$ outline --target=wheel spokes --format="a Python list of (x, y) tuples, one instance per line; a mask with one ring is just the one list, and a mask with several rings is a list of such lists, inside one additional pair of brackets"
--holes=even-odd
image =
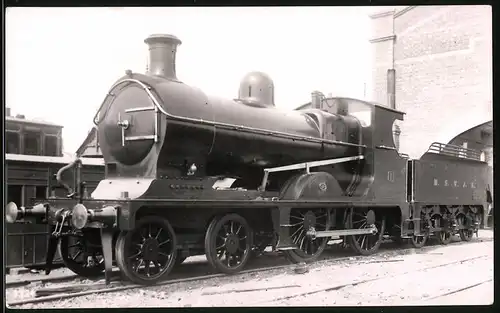
[(234, 220), (230, 220), (223, 224), (222, 224), (216, 234), (214, 243), (216, 255), (215, 261), (227, 268), (232, 268), (240, 265), (244, 257), (245, 253), (247, 253), (249, 249), (248, 244), (249, 246), (248, 235), (247, 237), (248, 231), (242, 223)]
[[(374, 223), (378, 230), (376, 234), (371, 234), (353, 235), (354, 241), (358, 246), (362, 250), (369, 251), (375, 248), (380, 240), (380, 236), (382, 231), (382, 225), (383, 221), (375, 219), (375, 223)], [(372, 226), (368, 224), (368, 210), (358, 211), (358, 212), (353, 210), (351, 217), (351, 227), (354, 229), (364, 229)]]
[(329, 211), (322, 209), (320, 210), (303, 212), (296, 209), (291, 212), (290, 217), (290, 238), (293, 243), (298, 246), (300, 253), (304, 254), (305, 257), (310, 257), (315, 255), (319, 251), (322, 244), (328, 241), (328, 238), (317, 238), (313, 239), (306, 234), (312, 227), (317, 231), (324, 231), (329, 229)]
[(143, 225), (140, 229), (134, 231), (136, 232), (130, 235), (131, 240), (126, 258), (134, 272), (143, 279), (154, 279), (161, 275), (169, 268), (174, 250), (172, 235), (169, 230), (154, 222)]

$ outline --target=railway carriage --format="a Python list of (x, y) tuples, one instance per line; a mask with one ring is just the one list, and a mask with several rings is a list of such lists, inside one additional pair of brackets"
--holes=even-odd
[[(37, 199), (45, 199), (53, 192), (55, 196), (62, 197), (66, 196), (67, 192), (64, 188), (60, 188), (55, 177), (59, 169), (72, 160), (62, 156), (62, 126), (47, 122), (27, 119), (23, 115), (11, 116), (8, 107), (5, 122), (6, 136), (6, 153), (5, 157), (6, 183), (6, 202), (15, 202), (22, 206), (29, 206)], [(17, 223), (6, 225), (6, 244), (8, 248), (6, 255), (6, 268), (29, 267), (43, 267), (46, 262), (47, 238), (47, 226), (28, 219), (16, 221)], [(86, 181), (90, 193), (104, 176), (104, 164), (102, 160), (85, 160), (82, 172), (82, 178)], [(55, 265), (64, 263), (59, 254), (55, 258)]]
[[(51, 194), (58, 197), (63, 197), (67, 196), (67, 191), (59, 185), (56, 178), (57, 172), (72, 160), (67, 157), (58, 157), (12, 154), (5, 154), (6, 165), (7, 201), (18, 203), (22, 206), (29, 206), (36, 202), (47, 198)], [(7, 225), (7, 243), (6, 268), (27, 267), (43, 267), (46, 262), (46, 257), (48, 233), (47, 225), (41, 224), (41, 220), (35, 220), (29, 218), (19, 220), (15, 223)], [(89, 192), (93, 191), (104, 176), (104, 163), (102, 159), (91, 159), (83, 158), (82, 178), (85, 182)], [(59, 252), (55, 258), (54, 264), (63, 264), (67, 261), (62, 259)]]
[[(287, 111), (274, 107), (274, 83), (267, 75), (257, 72), (250, 73), (241, 81), (238, 99), (230, 100), (210, 96), (179, 81), (176, 76), (175, 56), (180, 40), (170, 35), (152, 35), (145, 40), (150, 49), (147, 74), (128, 72), (111, 87), (95, 118), (99, 147), (105, 162), (105, 177), (90, 196), (86, 195), (80, 179), (76, 179), (68, 198), (50, 197), (31, 207), (22, 207), (10, 202), (6, 208), (7, 219), (14, 220), (28, 216), (44, 216), (51, 229), (46, 266), (51, 264), (58, 242), (62, 248), (69, 246), (66, 236), (80, 236), (83, 254), (91, 260), (96, 253), (102, 253), (105, 266), (92, 262), (73, 270), (83, 275), (84, 269), (96, 273), (104, 270), (108, 282), (113, 259), (127, 278), (139, 284), (153, 284), (167, 275), (176, 263), (191, 255), (205, 254), (209, 263), (219, 271), (230, 274), (241, 271), (253, 252), (271, 245), (294, 262), (311, 262), (318, 258), (331, 238), (341, 238), (358, 253), (366, 255), (376, 252), (385, 234), (410, 239), (415, 246), (422, 246), (428, 236), (435, 235), (445, 244), (450, 235), (459, 232), (467, 241), (478, 227), (478, 219), (487, 202), (483, 174), (488, 164), (472, 156), (474, 151), (461, 151), (457, 154), (447, 153), (451, 146), (446, 145), (418, 160), (411, 160), (395, 148), (392, 132), (394, 121), (403, 119), (404, 113), (370, 102), (347, 98), (311, 99), (320, 105), (311, 109)], [(61, 173), (72, 168), (79, 178), (81, 159), (61, 169)]]

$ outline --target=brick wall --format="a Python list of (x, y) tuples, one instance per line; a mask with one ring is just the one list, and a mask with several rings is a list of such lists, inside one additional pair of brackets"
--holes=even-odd
[(372, 16), (373, 26), (373, 81), (372, 100), (387, 105), (387, 69), (392, 68), (396, 69), (396, 109), (406, 112), (405, 121), (399, 124), (401, 128), (400, 147), (401, 152), (407, 153), (412, 157), (419, 157), (433, 141), (447, 142), (461, 132), (492, 119), (492, 37), (491, 6), (417, 6), (415, 7), (391, 7), (378, 14)]

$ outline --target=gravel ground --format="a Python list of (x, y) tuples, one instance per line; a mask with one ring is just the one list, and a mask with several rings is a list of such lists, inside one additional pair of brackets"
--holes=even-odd
[[(493, 302), (493, 282), (447, 296), (432, 299), (434, 297), (461, 288), (493, 278), (493, 241), (481, 241), (475, 238), (469, 243), (430, 247), (424, 254), (414, 249), (412, 253), (403, 255), (397, 251), (387, 251), (371, 257), (352, 257), (346, 262), (319, 262), (309, 266), (309, 272), (304, 274), (294, 274), (292, 265), (285, 269), (232, 276), (227, 276), (204, 281), (199, 281), (124, 291), (119, 293), (97, 294), (59, 301), (21, 306), (18, 308), (45, 308), (64, 307), (68, 308), (125, 307), (175, 307), (252, 306), (296, 306), (407, 305), (457, 304), (457, 299), (466, 304), (488, 304)], [(466, 262), (425, 270), (426, 268), (483, 255), (487, 257)], [(323, 291), (324, 289), (357, 282), (372, 278), (377, 279), (372, 282), (348, 286), (337, 290)], [(14, 290), (7, 290), (7, 301), (26, 296), (14, 294)], [(480, 231), (480, 239), (493, 238), (493, 233), (489, 230)], [(27, 288), (18, 288), (17, 293), (27, 292)], [(183, 264), (180, 268), (189, 268), (190, 264)], [(204, 268), (209, 267), (201, 261)]]

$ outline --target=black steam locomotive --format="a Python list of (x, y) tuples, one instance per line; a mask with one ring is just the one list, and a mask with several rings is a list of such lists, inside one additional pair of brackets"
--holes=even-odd
[(46, 264), (51, 264), (58, 242), (65, 253), (71, 253), (69, 237), (77, 237), (85, 261), (71, 268), (80, 275), (91, 276), (110, 272), (113, 260), (131, 281), (142, 284), (153, 284), (168, 274), (174, 266), (189, 256), (205, 254), (210, 264), (222, 273), (235, 273), (243, 268), (255, 250), (261, 250), (271, 245), (295, 262), (309, 262), (318, 258), (331, 238), (343, 239), (349, 246), (362, 255), (372, 254), (378, 249), (384, 235), (410, 240), (416, 248), (423, 246), (429, 236), (434, 235), (445, 245), (455, 233), (468, 242), (477, 230), (482, 213), (487, 204), (486, 178), (487, 165), (475, 151), (435, 143), (421, 159), (412, 160), (395, 149), (392, 130), (395, 120), (402, 120), (404, 113), (376, 104), (349, 98), (312, 99), (324, 108), (284, 111), (274, 107), (274, 86), (272, 80), (263, 73), (251, 73), (241, 81), (238, 99), (230, 100), (212, 97), (179, 81), (175, 69), (175, 56), (180, 40), (171, 35), (152, 35), (145, 40), (149, 47), (149, 63), (146, 75), (129, 71), (112, 86), (94, 120), (97, 126), (99, 145), (104, 158), (106, 175), (91, 196), (86, 196), (85, 186), (79, 178), (80, 160), (76, 161), (60, 170), (74, 169), (74, 187), (67, 198), (52, 197), (31, 207), (19, 208), (13, 203), (6, 205), (7, 219), (13, 221), (22, 217), (42, 218), (52, 226)]

